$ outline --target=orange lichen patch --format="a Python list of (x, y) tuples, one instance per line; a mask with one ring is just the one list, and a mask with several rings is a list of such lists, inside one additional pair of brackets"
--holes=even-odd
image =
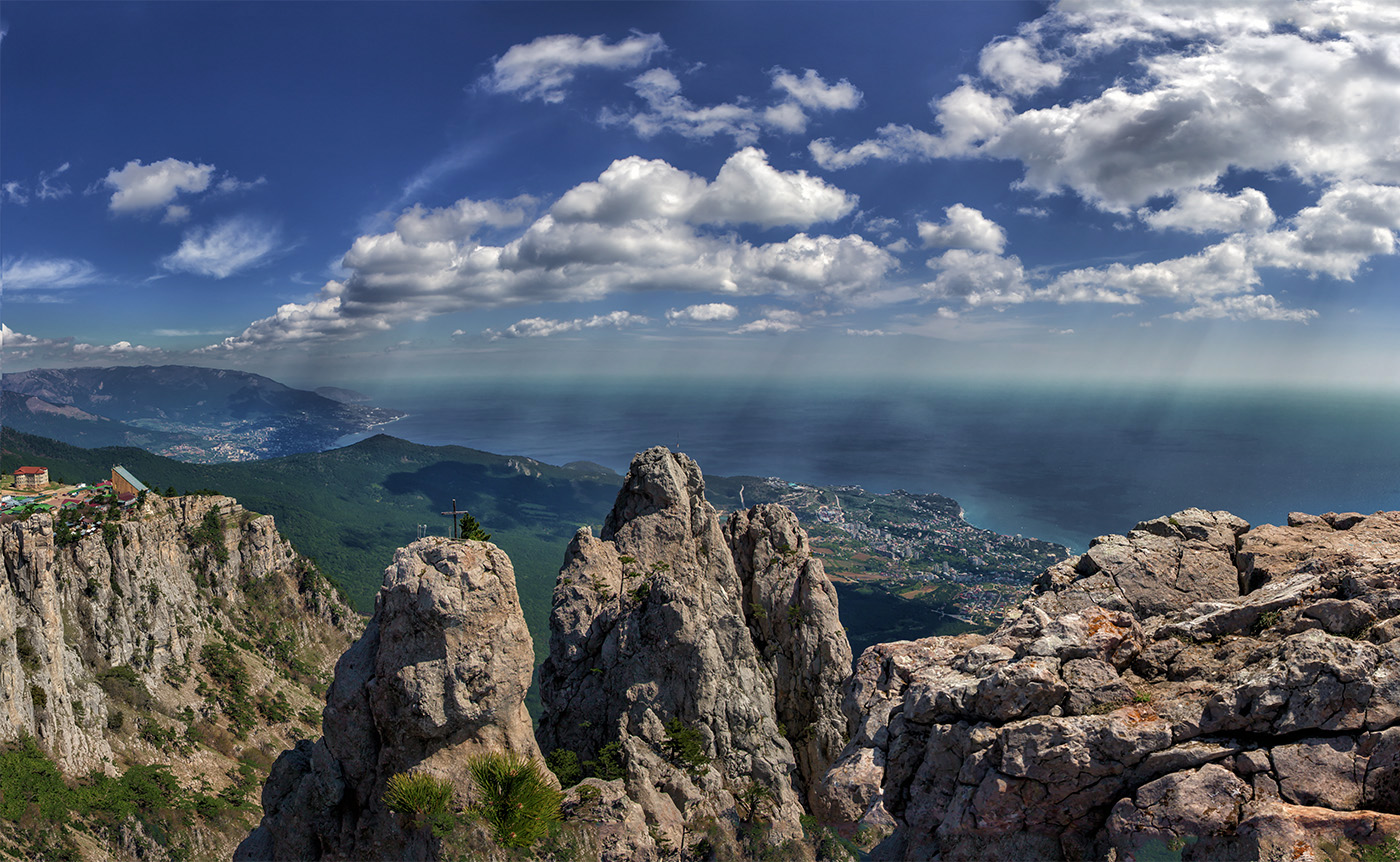
[(1131, 704), (1114, 711), (1111, 716), (1128, 724), (1139, 724), (1159, 720), (1159, 716), (1149, 704)]
[(1316, 859), (1313, 849), (1306, 841), (1300, 840), (1293, 844), (1290, 857), (1293, 862), (1303, 862), (1303, 860), (1307, 860), (1311, 862)]
[(1113, 637), (1120, 638), (1126, 635), (1128, 629), (1115, 623), (1113, 616), (1097, 607), (1091, 607), (1080, 612), (1081, 617), (1085, 620), (1090, 638), (1106, 633)]

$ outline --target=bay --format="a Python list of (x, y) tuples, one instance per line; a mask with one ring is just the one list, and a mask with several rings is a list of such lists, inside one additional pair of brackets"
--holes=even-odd
[(1228, 510), (1254, 523), (1281, 523), (1289, 512), (1400, 510), (1400, 397), (1392, 393), (1003, 385), (757, 381), (715, 383), (642, 381), (590, 384), (537, 381), (440, 383), (424, 387), (357, 385), (375, 396), (378, 405), (409, 411), (410, 416), (376, 430), (427, 445), (456, 444), (558, 464), (584, 459), (624, 472), (633, 453), (657, 444), (688, 452), (708, 474), (776, 476), (795, 482), (943, 494), (958, 499), (972, 524), (1004, 533), (1032, 536), (1083, 550), (1093, 536), (1129, 530), (1136, 522), (1193, 506)]

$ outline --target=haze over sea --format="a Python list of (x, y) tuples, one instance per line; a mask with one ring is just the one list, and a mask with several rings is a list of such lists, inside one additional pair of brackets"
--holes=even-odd
[(1191, 507), (1229, 510), (1254, 524), (1283, 522), (1289, 512), (1400, 510), (1400, 396), (1372, 392), (1017, 386), (736, 382), (723, 384), (620, 382), (600, 383), (516, 382), (435, 384), (413, 388), (364, 385), (380, 405), (406, 410), (412, 415), (379, 430), (430, 446), (454, 444), (560, 464), (585, 459), (624, 472), (633, 452), (658, 444), (687, 452), (710, 474), (779, 476), (789, 481), (944, 494), (960, 501), (970, 522), (985, 528), (1060, 542), (1082, 551), (1093, 536), (1129, 530), (1137, 521)]

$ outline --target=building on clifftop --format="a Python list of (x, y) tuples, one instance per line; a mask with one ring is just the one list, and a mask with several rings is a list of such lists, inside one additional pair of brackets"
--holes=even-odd
[(14, 471), (14, 486), (16, 490), (43, 490), (50, 482), (48, 467), (22, 466)]
[(123, 467), (115, 464), (112, 469), (111, 485), (120, 498), (127, 494), (134, 496), (143, 491), (149, 490), (144, 484)]

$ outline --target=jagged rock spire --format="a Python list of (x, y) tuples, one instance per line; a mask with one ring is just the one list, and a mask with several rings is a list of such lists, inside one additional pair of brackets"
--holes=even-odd
[[(835, 595), (790, 513), (778, 508), (738, 513), (727, 528), (704, 497), (704, 478), (692, 458), (658, 447), (636, 455), (600, 537), (582, 528), (570, 545), (554, 592), (550, 655), (541, 669), (543, 712), (538, 735), (545, 752), (562, 747), (588, 760), (610, 743), (620, 744), (627, 773), (626, 788), (668, 840), (679, 842), (683, 824), (699, 815), (733, 810), (733, 794), (756, 782), (773, 793), (775, 834), (799, 835), (807, 784), (833, 754), (832, 728), (843, 723), (835, 712), (840, 680), (850, 665), (849, 647), (835, 614)], [(668, 760), (668, 722), (698, 731), (709, 765), (699, 768)]]

